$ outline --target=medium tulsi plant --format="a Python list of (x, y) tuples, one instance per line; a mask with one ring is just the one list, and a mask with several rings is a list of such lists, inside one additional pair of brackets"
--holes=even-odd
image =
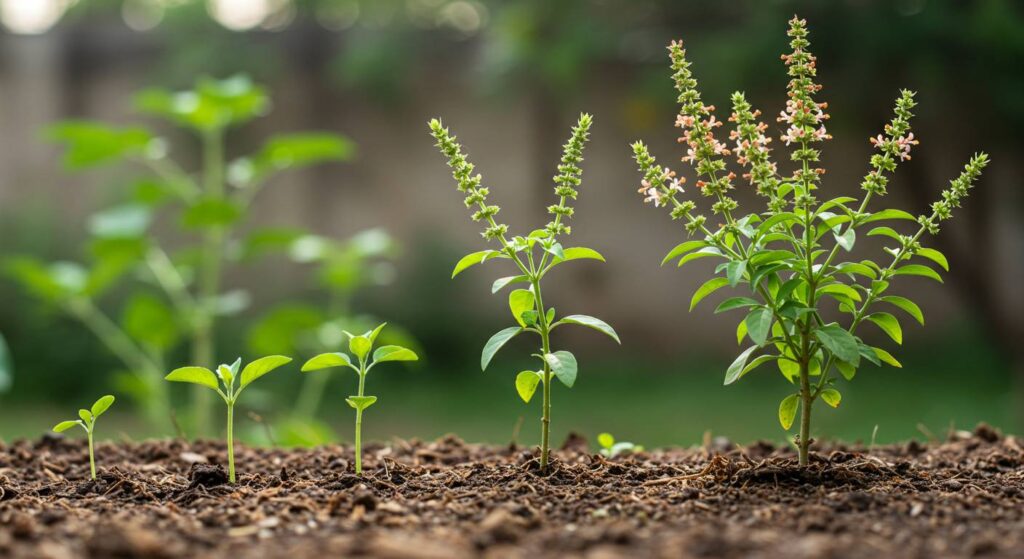
[[(270, 112), (271, 99), (265, 90), (243, 75), (221, 80), (202, 78), (189, 90), (147, 89), (136, 96), (137, 109), (184, 130), (197, 140), (201, 158), (194, 170), (179, 162), (192, 146), (174, 143), (147, 127), (111, 125), (87, 121), (66, 121), (49, 128), (48, 137), (66, 147), (63, 162), (69, 170), (78, 171), (117, 164), (132, 172), (127, 191), (118, 204), (98, 212), (89, 220), (88, 265), (71, 262), (44, 263), (27, 257), (12, 260), (8, 271), (38, 298), (80, 320), (122, 363), (125, 373), (119, 377), (119, 387), (134, 397), (153, 422), (167, 431), (171, 426), (168, 387), (160, 381), (170, 355), (184, 344), (190, 352), (192, 364), (213, 368), (218, 325), (224, 318), (240, 313), (249, 305), (247, 291), (226, 289), (222, 279), (231, 264), (283, 235), (279, 228), (256, 228), (244, 235), (238, 233), (259, 194), (280, 172), (326, 162), (349, 160), (356, 149), (350, 139), (330, 133), (304, 132), (274, 135), (253, 153), (234, 158), (228, 140), (232, 131)], [(194, 394), (192, 429), (201, 434), (210, 428), (209, 393), (199, 388)], [(111, 314), (106, 303), (116, 283), (127, 277), (139, 279), (119, 314)], [(154, 223), (171, 219), (180, 230), (173, 240), (154, 233)]]
[(390, 361), (418, 361), (418, 354), (407, 348), (396, 345), (383, 345), (371, 353), (374, 343), (386, 324), (384, 323), (362, 335), (353, 335), (346, 332), (349, 337), (349, 349), (357, 361), (353, 362), (352, 357), (343, 352), (323, 353), (308, 360), (302, 367), (302, 373), (340, 366), (349, 367), (357, 373), (359, 379), (357, 395), (346, 397), (346, 401), (356, 412), (354, 447), (355, 451), (355, 471), (358, 476), (362, 474), (361, 445), (361, 429), (363, 412), (377, 401), (378, 397), (365, 394), (365, 382), (368, 372), (377, 364)]
[(80, 409), (78, 413), (80, 420), (70, 420), (61, 422), (53, 427), (53, 431), (60, 433), (69, 429), (77, 425), (83, 428), (87, 432), (90, 473), (91, 479), (96, 480), (96, 470), (94, 452), (94, 435), (95, 423), (99, 416), (106, 412), (115, 401), (115, 397), (111, 395), (105, 395), (100, 398), (92, 405), (90, 409)]
[(230, 365), (222, 364), (216, 368), (216, 373), (204, 367), (190, 366), (175, 369), (164, 378), (168, 381), (190, 383), (213, 390), (222, 398), (227, 408), (226, 431), (226, 443), (228, 459), (229, 481), (233, 484), (236, 480), (234, 458), (233, 431), (233, 423), (234, 406), (243, 390), (254, 381), (279, 367), (293, 361), (288, 357), (275, 355), (265, 357), (252, 361), (239, 371), (241, 364), (241, 357)]
[[(646, 201), (671, 210), (672, 218), (684, 220), (688, 234), (699, 237), (674, 247), (662, 263), (677, 261), (679, 266), (705, 256), (721, 260), (714, 277), (702, 285), (691, 298), (690, 309), (719, 288), (744, 286), (750, 295), (726, 298), (714, 312), (742, 309), (746, 313), (737, 330), (737, 339), (753, 341), (726, 370), (725, 384), (731, 384), (764, 363), (773, 362), (796, 390), (780, 402), (778, 416), (783, 429), (790, 430), (799, 409), (801, 418), (797, 442), (800, 465), (807, 465), (812, 406), (818, 398), (834, 408), (841, 402), (834, 372), (850, 381), (863, 361), (901, 366), (887, 350), (865, 344), (855, 333), (864, 321), (874, 324), (897, 343), (902, 343), (902, 330), (897, 317), (879, 308), (879, 302), (900, 309), (923, 324), (921, 309), (911, 300), (888, 291), (897, 276), (922, 276), (942, 282), (932, 263), (948, 271), (948, 260), (938, 251), (920, 244), (925, 233), (935, 234), (965, 198), (989, 160), (985, 153), (974, 155), (926, 215), (916, 216), (898, 209), (871, 210), (868, 204), (884, 196), (890, 176), (918, 142), (909, 128), (915, 93), (903, 90), (895, 103), (895, 116), (871, 142), (876, 150), (862, 183), (862, 199), (844, 196), (819, 201), (817, 194), (825, 170), (819, 167), (820, 144), (831, 138), (825, 127), (827, 104), (814, 99), (822, 87), (815, 83), (816, 59), (808, 50), (806, 21), (795, 18), (788, 23), (792, 52), (782, 56), (790, 77), (786, 105), (777, 120), (786, 128), (779, 138), (789, 149), (795, 169), (786, 175), (772, 161), (768, 128), (740, 91), (732, 95), (732, 149), (716, 137), (716, 129), (724, 124), (713, 115), (715, 107), (703, 103), (681, 42), (673, 42), (668, 48), (681, 111), (676, 121), (688, 150), (682, 161), (694, 165), (699, 193), (713, 200), (712, 211), (723, 223), (710, 229), (692, 201), (677, 201), (684, 180), (667, 167), (659, 166), (641, 141), (631, 146), (643, 177), (640, 190)], [(746, 171), (741, 178), (767, 199), (767, 211), (736, 216), (738, 204), (730, 195), (736, 175), (727, 170), (725, 157), (732, 154)], [(883, 238), (891, 245), (884, 249), (892, 257), (885, 262), (849, 259), (860, 231)], [(917, 230), (903, 235), (888, 224), (901, 221), (917, 222)]]
[(460, 192), (466, 194), (465, 202), (466, 208), (477, 209), (471, 219), (485, 224), (484, 239), (499, 243), (499, 248), (470, 253), (455, 265), (452, 277), (477, 264), (498, 259), (511, 261), (517, 269), (516, 275), (499, 278), (493, 283), (492, 294), (513, 284), (526, 284), (527, 288), (510, 291), (508, 301), (515, 325), (497, 332), (486, 342), (482, 352), (481, 367), (485, 370), (497, 351), (518, 334), (525, 332), (537, 334), (540, 339), (539, 353), (532, 354), (540, 360), (540, 369), (520, 372), (515, 379), (516, 391), (525, 402), (529, 402), (538, 387), (542, 387), (542, 421), (540, 466), (542, 471), (547, 471), (549, 459), (549, 431), (551, 419), (551, 384), (554, 376), (571, 389), (577, 377), (577, 360), (573, 354), (564, 350), (553, 351), (550, 336), (554, 329), (564, 324), (576, 324), (596, 329), (619, 341), (617, 333), (604, 321), (585, 315), (569, 315), (556, 321), (555, 308), (545, 306), (540, 282), (552, 268), (564, 262), (580, 259), (605, 260), (596, 250), (580, 247), (563, 248), (558, 236), (570, 234), (570, 228), (563, 221), (572, 217), (574, 211), (569, 202), (577, 198), (582, 172), (579, 166), (583, 159), (582, 154), (592, 121), (591, 115), (582, 113), (565, 146), (557, 174), (554, 178), (557, 203), (547, 209), (554, 217), (546, 226), (527, 235), (509, 237), (508, 226), (494, 220), (500, 208), (485, 202), (490, 190), (481, 184), (482, 177), (474, 172), (474, 165), (468, 161), (455, 139), (437, 118), (428, 123), (441, 151), (447, 158)]

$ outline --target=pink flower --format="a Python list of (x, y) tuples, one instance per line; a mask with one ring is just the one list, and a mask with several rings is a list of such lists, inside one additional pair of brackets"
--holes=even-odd
[(657, 188), (651, 188), (647, 190), (647, 196), (644, 200), (644, 203), (653, 202), (656, 208), (663, 204), (664, 199), (663, 195), (659, 192)]

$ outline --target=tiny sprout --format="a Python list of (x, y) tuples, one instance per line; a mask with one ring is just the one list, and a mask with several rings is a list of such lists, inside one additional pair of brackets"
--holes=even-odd
[(91, 479), (96, 480), (96, 471), (94, 453), (94, 429), (96, 419), (106, 411), (115, 402), (115, 397), (111, 395), (105, 395), (100, 398), (93, 404), (89, 410), (84, 409), (80, 409), (78, 413), (80, 419), (64, 421), (53, 427), (53, 431), (59, 433), (67, 430), (77, 425), (82, 427), (86, 431), (88, 439), (88, 445)]
[(609, 458), (613, 458), (624, 453), (635, 453), (644, 451), (644, 447), (633, 443), (624, 441), (620, 442), (616, 442), (614, 437), (609, 433), (602, 433), (597, 436), (597, 441), (600, 447), (599, 453), (603, 456)]
[(363, 412), (377, 401), (377, 397), (364, 395), (366, 374), (378, 363), (390, 361), (415, 361), (419, 358), (412, 350), (396, 345), (386, 345), (378, 348), (370, 354), (375, 340), (387, 323), (383, 323), (373, 330), (358, 336), (345, 332), (349, 338), (349, 349), (356, 359), (356, 364), (348, 354), (341, 352), (320, 354), (308, 360), (301, 369), (303, 373), (339, 366), (349, 367), (359, 375), (358, 395), (350, 396), (345, 401), (356, 411), (355, 434), (354, 444), (355, 450), (355, 469), (357, 476), (362, 474), (361, 449), (361, 428)]
[[(241, 357), (230, 365), (222, 364), (217, 367), (216, 374), (205, 367), (191, 366), (176, 369), (166, 376), (164, 380), (189, 383), (204, 386), (217, 392), (227, 405), (227, 421), (226, 442), (228, 457), (229, 481), (235, 484), (236, 478), (234, 460), (233, 435), (233, 410), (239, 394), (252, 382), (279, 367), (293, 361), (288, 357), (276, 355), (265, 357), (252, 361), (242, 369), (240, 375)], [(235, 385), (240, 376), (240, 383), (236, 390)]]

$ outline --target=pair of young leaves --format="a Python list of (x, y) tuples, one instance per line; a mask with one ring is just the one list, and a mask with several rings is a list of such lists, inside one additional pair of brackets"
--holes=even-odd
[[(192, 366), (179, 368), (167, 375), (166, 380), (202, 385), (215, 391), (230, 405), (234, 403), (242, 390), (252, 382), (277, 368), (292, 361), (289, 357), (274, 355), (261, 358), (251, 362), (239, 373), (241, 362), (240, 358), (231, 365), (219, 365), (216, 374), (203, 367)], [(341, 352), (321, 354), (310, 359), (302, 367), (302, 373), (338, 366), (348, 366), (363, 376), (377, 363), (391, 361), (416, 361), (418, 357), (412, 350), (396, 345), (381, 346), (373, 352), (372, 361), (366, 361), (377, 337), (386, 324), (382, 324), (373, 330), (358, 336), (346, 332), (350, 337), (349, 348), (358, 361), (354, 364), (349, 355)], [(376, 402), (377, 398), (373, 396), (351, 396), (347, 400), (350, 406), (358, 410), (364, 410)], [(235, 390), (235, 381), (240, 378), (240, 386)]]
[(80, 419), (64, 421), (59, 423), (53, 427), (53, 431), (58, 432), (63, 432), (77, 425), (82, 427), (88, 433), (92, 432), (97, 418), (109, 409), (116, 399), (111, 395), (105, 395), (100, 398), (92, 405), (90, 409), (80, 409), (78, 413)]

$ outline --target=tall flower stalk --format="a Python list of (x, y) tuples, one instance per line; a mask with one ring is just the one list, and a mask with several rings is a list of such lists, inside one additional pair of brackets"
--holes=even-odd
[[(799, 433), (795, 439), (801, 466), (808, 463), (813, 405), (819, 398), (834, 408), (841, 404), (836, 375), (850, 381), (864, 361), (902, 366), (887, 350), (869, 345), (856, 335), (861, 322), (872, 322), (897, 343), (902, 343), (902, 328), (896, 316), (877, 309), (880, 302), (900, 309), (923, 324), (921, 309), (911, 299), (888, 292), (896, 276), (924, 276), (941, 282), (939, 273), (920, 259), (948, 270), (948, 261), (939, 251), (920, 245), (924, 233), (934, 234), (968, 194), (989, 161), (986, 153), (975, 154), (928, 214), (916, 216), (898, 209), (871, 210), (869, 203), (886, 195), (889, 178), (918, 142), (910, 128), (915, 93), (901, 90), (891, 122), (870, 142), (876, 149), (861, 187), (865, 194), (859, 199), (842, 195), (822, 202), (817, 197), (825, 170), (820, 167), (820, 146), (831, 137), (826, 127), (828, 104), (815, 99), (822, 87), (816, 83), (817, 59), (811, 54), (806, 21), (795, 17), (789, 22), (790, 52), (781, 56), (788, 72), (787, 100), (776, 121), (782, 128), (778, 138), (789, 153), (791, 172), (783, 174), (772, 157), (770, 130), (740, 91), (732, 95), (732, 149), (716, 137), (716, 129), (724, 124), (714, 116), (715, 107), (703, 103), (681, 41), (669, 44), (668, 51), (681, 110), (675, 124), (683, 130), (679, 141), (687, 146), (682, 161), (694, 167), (698, 192), (712, 199), (712, 210), (721, 223), (712, 229), (693, 201), (680, 199), (683, 181), (674, 170), (658, 164), (646, 145), (638, 141), (631, 146), (642, 177), (640, 192), (647, 203), (670, 208), (673, 219), (683, 220), (688, 235), (698, 237), (675, 246), (662, 263), (677, 261), (679, 266), (705, 256), (722, 260), (714, 277), (699, 287), (689, 303), (691, 311), (703, 298), (722, 288), (744, 286), (750, 296), (733, 296), (720, 303), (715, 312), (743, 309), (746, 314), (737, 329), (737, 340), (754, 342), (727, 368), (725, 384), (731, 384), (764, 363), (773, 362), (795, 390), (779, 404), (778, 417), (783, 428), (789, 430), (800, 412)], [(743, 173), (741, 179), (767, 200), (767, 211), (736, 217), (737, 203), (730, 195), (736, 174), (727, 170), (726, 156), (734, 156)], [(858, 231), (873, 223), (865, 235), (883, 237), (888, 243), (888, 262), (844, 260), (854, 248)], [(917, 231), (906, 235), (881, 222), (916, 221)], [(844, 317), (837, 321), (825, 320), (831, 306)]]
[(535, 230), (527, 235), (509, 237), (508, 226), (495, 220), (501, 208), (487, 203), (489, 189), (482, 185), (482, 178), (468, 160), (453, 135), (436, 118), (429, 123), (431, 132), (451, 168), (459, 191), (466, 195), (464, 201), (466, 207), (475, 210), (471, 219), (484, 224), (483, 237), (489, 242), (497, 243), (499, 247), (469, 254), (458, 262), (452, 274), (453, 278), (469, 267), (492, 260), (508, 260), (515, 266), (515, 275), (498, 278), (492, 286), (492, 294), (512, 284), (525, 284), (526, 288), (510, 291), (508, 303), (516, 324), (493, 335), (484, 345), (480, 366), (485, 370), (497, 351), (518, 334), (528, 332), (536, 334), (540, 341), (539, 353), (532, 354), (539, 360), (539, 369), (523, 371), (516, 376), (515, 383), (518, 395), (528, 403), (540, 385), (542, 392), (540, 469), (545, 472), (549, 469), (552, 382), (555, 378), (571, 389), (577, 377), (577, 360), (573, 354), (564, 350), (553, 351), (551, 334), (559, 325), (576, 324), (592, 328), (620, 341), (615, 331), (605, 321), (586, 315), (569, 315), (557, 320), (554, 307), (547, 306), (542, 293), (542, 280), (552, 268), (564, 262), (580, 259), (605, 260), (597, 251), (583, 247), (564, 248), (559, 239), (572, 233), (566, 222), (574, 216), (574, 209), (571, 204), (577, 197), (582, 175), (583, 148), (588, 138), (592, 117), (582, 113), (565, 146), (554, 182), (554, 192), (558, 202), (548, 207), (551, 219), (544, 228)]

